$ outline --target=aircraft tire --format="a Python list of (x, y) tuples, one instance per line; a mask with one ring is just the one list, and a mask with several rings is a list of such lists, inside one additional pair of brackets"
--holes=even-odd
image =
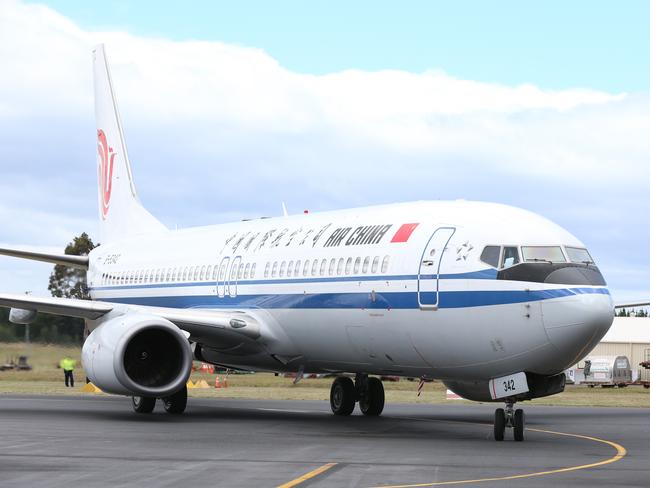
[(504, 409), (500, 408), (495, 410), (494, 429), (494, 437), (496, 441), (504, 441), (505, 428), (506, 426), (505, 413)]
[(151, 413), (154, 409), (156, 401), (156, 398), (148, 397), (136, 396), (132, 396), (132, 402), (133, 410), (137, 413)]
[(524, 440), (525, 418), (523, 409), (517, 409), (514, 413), (513, 421), (514, 433), (514, 440), (520, 442)]
[(363, 414), (367, 416), (379, 416), (383, 410), (385, 402), (385, 396), (382, 382), (378, 378), (370, 377), (367, 382), (367, 392), (359, 401), (359, 406)]
[(356, 401), (356, 393), (353, 381), (347, 377), (339, 377), (334, 380), (331, 388), (330, 397), (330, 404), (333, 414), (341, 416), (348, 416), (353, 412)]
[(185, 411), (187, 403), (187, 387), (183, 385), (183, 388), (169, 397), (162, 398), (163, 405), (165, 409), (165, 411), (171, 414), (181, 414)]

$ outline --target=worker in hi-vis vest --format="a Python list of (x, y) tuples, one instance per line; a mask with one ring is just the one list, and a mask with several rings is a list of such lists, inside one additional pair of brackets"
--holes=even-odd
[(76, 361), (68, 356), (60, 361), (60, 368), (63, 369), (65, 377), (65, 386), (74, 387), (74, 379), (73, 372), (76, 365)]

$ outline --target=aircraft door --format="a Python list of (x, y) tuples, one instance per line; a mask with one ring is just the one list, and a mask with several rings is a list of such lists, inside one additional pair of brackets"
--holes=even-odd
[(456, 230), (454, 227), (440, 227), (431, 236), (423, 252), (419, 266), (418, 277), (418, 303), (421, 309), (426, 309), (437, 310), (439, 302), (439, 285), (440, 269), (444, 253), (447, 245)]
[(224, 257), (221, 262), (218, 273), (217, 284), (217, 293), (218, 297), (223, 298), (225, 295), (226, 289), (226, 285), (228, 273), (228, 266), (230, 261), (230, 257)]
[(240, 255), (234, 258), (232, 263), (228, 285), (229, 295), (233, 298), (237, 296), (237, 286), (239, 270), (242, 259)]

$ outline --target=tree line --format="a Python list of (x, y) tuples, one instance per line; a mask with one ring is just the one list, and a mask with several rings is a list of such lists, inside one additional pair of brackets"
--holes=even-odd
[[(36, 319), (29, 327), (29, 336), (32, 341), (42, 343), (73, 344), (82, 344), (84, 339), (84, 319), (38, 313)], [(59, 265), (55, 265), (49, 279), (48, 289), (53, 297), (60, 297), (84, 299), (89, 299), (85, 270)], [(9, 309), (0, 307), (0, 342), (16, 342), (25, 340), (25, 326), (9, 323)], [(88, 255), (91, 250), (96, 247), (91, 238), (84, 232), (72, 240), (65, 248), (65, 253), (75, 255)]]

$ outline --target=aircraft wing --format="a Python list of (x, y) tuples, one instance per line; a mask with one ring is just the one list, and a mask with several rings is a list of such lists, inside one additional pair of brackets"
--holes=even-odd
[(140, 312), (159, 316), (170, 321), (182, 329), (192, 333), (196, 331), (197, 327), (210, 327), (213, 334), (218, 334), (219, 329), (230, 332), (236, 332), (255, 340), (260, 334), (260, 323), (254, 318), (242, 311), (234, 310), (184, 309), (128, 305), (98, 301), (51, 297), (36, 297), (31, 295), (13, 294), (0, 294), (0, 306), (10, 308), (16, 308), (50, 314), (68, 316), (94, 320), (99, 318), (117, 308), (128, 312)]
[(89, 260), (88, 256), (80, 256), (63, 254), (45, 253), (15, 249), (5, 248), (0, 248), (0, 255), (4, 255), (14, 257), (40, 261), (63, 265), (83, 269), (88, 269), (89, 264)]
[(22, 294), (18, 295), (14, 294), (0, 294), (0, 306), (11, 308), (16, 308), (40, 312), (57, 315), (61, 315), (95, 320), (109, 312), (114, 308), (112, 304), (107, 303), (76, 299), (49, 297), (35, 297), (31, 295)]

